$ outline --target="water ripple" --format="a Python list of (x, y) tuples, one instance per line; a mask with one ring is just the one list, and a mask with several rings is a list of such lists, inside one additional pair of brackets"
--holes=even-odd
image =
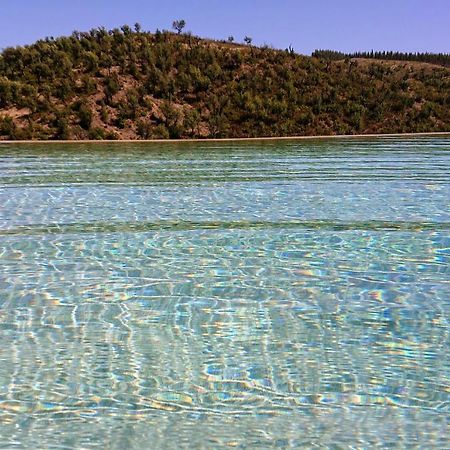
[(252, 448), (446, 448), (450, 398), (449, 332), (450, 302), (450, 138), (383, 139), (329, 141), (250, 143), (211, 143), (150, 146), (143, 144), (0, 146), (0, 448)]

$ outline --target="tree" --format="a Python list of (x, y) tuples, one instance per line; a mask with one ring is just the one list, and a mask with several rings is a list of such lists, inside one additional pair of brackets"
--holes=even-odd
[(99, 59), (97, 55), (93, 52), (89, 51), (83, 55), (84, 57), (84, 63), (86, 72), (95, 72), (98, 68), (99, 63)]
[(142, 27), (140, 23), (135, 23), (134, 28), (136, 33), (140, 33), (142, 31)]
[(33, 66), (34, 72), (36, 76), (38, 83), (41, 83), (43, 79), (51, 77), (53, 71), (52, 70), (46, 63), (39, 62)]
[(181, 34), (182, 31), (186, 25), (186, 24), (185, 20), (181, 19), (182, 20), (175, 20), (172, 25), (172, 28), (177, 31), (178, 34)]
[(164, 124), (159, 124), (159, 125), (155, 127), (154, 132), (152, 137), (158, 139), (169, 139), (170, 137), (169, 131), (167, 129)]
[(251, 45), (252, 41), (252, 38), (248, 36), (245, 36), (244, 41), (247, 45)]
[(54, 138), (58, 139), (65, 140), (69, 139), (70, 136), (69, 125), (67, 118), (63, 113), (57, 113), (54, 123), (55, 129), (56, 129)]
[(145, 120), (139, 120), (137, 123), (137, 134), (143, 139), (148, 139), (153, 136), (152, 135), (152, 129), (153, 129), (152, 125), (149, 121)]
[(0, 119), (0, 136), (6, 136), (10, 139), (15, 139), (15, 134), (17, 130), (17, 129), (16, 125), (11, 117), (7, 116), (1, 116)]
[(234, 42), (234, 37), (233, 36), (229, 36), (228, 38), (228, 42), (230, 42), (230, 43)]
[(169, 133), (169, 138), (180, 138), (183, 132), (183, 128), (181, 122), (182, 117), (179, 110), (172, 105), (169, 101), (165, 101), (160, 104), (160, 110), (164, 117), (164, 124), (167, 129)]
[(78, 112), (79, 122), (80, 126), (86, 130), (89, 130), (90, 127), (92, 122), (92, 112), (90, 108), (84, 103), (82, 103), (79, 108)]
[(117, 74), (113, 74), (113, 75), (104, 79), (104, 88), (105, 100), (106, 104), (111, 104), (113, 99), (113, 96), (119, 92), (120, 88), (120, 83)]
[(121, 31), (122, 31), (124, 35), (129, 35), (133, 32), (132, 31), (129, 25), (124, 25), (121, 27)]
[(200, 114), (197, 110), (193, 109), (186, 112), (184, 118), (184, 125), (187, 129), (192, 137), (195, 135), (199, 125), (201, 118)]
[(12, 86), (12, 82), (5, 78), (1, 79), (0, 80), (0, 108), (4, 108), (10, 103), (14, 101), (14, 98)]

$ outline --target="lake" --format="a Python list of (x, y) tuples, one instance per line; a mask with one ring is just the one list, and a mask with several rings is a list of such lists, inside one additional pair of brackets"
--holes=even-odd
[(0, 448), (96, 448), (101, 449), (180, 448), (443, 448), (448, 446), (450, 367), (448, 355), (450, 304), (450, 138), (435, 137), (332, 140), (161, 144), (2, 144), (0, 152)]

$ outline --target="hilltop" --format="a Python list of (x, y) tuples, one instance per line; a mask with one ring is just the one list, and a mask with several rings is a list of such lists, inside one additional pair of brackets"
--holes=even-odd
[(150, 33), (124, 26), (120, 29), (108, 30), (101, 28), (60, 38), (47, 38), (25, 47), (7, 48), (0, 54), (0, 139), (121, 139), (239, 137), (424, 132), (450, 131), (450, 68), (428, 62), (387, 59), (375, 59), (369, 54), (359, 54), (355, 57), (326, 51), (318, 52), (311, 57), (299, 55), (292, 50), (279, 50), (231, 42), (203, 39), (187, 34), (164, 32)]

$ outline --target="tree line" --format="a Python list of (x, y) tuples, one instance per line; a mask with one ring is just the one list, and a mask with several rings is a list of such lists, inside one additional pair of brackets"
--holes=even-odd
[(382, 60), (407, 61), (413, 61), (433, 64), (450, 67), (450, 53), (432, 53), (385, 51), (356, 52), (352, 53), (346, 53), (330, 50), (315, 50), (312, 54), (313, 57), (321, 58), (331, 60), (341, 60), (345, 59), (358, 58)]

